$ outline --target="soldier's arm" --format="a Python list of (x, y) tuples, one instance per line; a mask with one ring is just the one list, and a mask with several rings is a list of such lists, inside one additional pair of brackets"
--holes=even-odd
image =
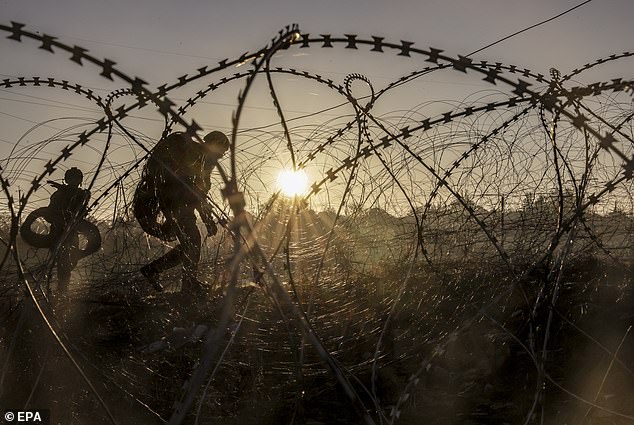
[(89, 202), (91, 195), (90, 191), (86, 189), (85, 191), (84, 189), (84, 194), (82, 205), (82, 215), (84, 215), (87, 213)]
[(67, 213), (71, 215), (71, 219), (81, 220), (87, 215), (88, 209), (88, 205), (90, 197), (90, 190), (78, 189), (79, 192), (77, 193), (71, 198), (72, 202), (67, 207)]

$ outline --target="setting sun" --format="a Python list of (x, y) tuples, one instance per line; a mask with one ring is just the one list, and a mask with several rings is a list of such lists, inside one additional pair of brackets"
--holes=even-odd
[(278, 189), (287, 197), (300, 196), (306, 194), (308, 187), (308, 178), (304, 170), (281, 170), (278, 175), (277, 180)]

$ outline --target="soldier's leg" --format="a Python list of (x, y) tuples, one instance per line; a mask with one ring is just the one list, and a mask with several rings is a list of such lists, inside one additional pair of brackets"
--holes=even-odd
[(177, 245), (162, 256), (142, 268), (147, 269), (159, 274), (173, 267), (174, 267), (182, 262), (182, 249), (181, 245)]
[(75, 232), (74, 234), (69, 235), (66, 243), (69, 253), (71, 270), (75, 268), (77, 264), (82, 257), (81, 255), (81, 251), (79, 247), (79, 234)]
[[(176, 266), (182, 262), (183, 258), (183, 249), (181, 245), (177, 245), (162, 256), (141, 268), (140, 271), (148, 280), (157, 291), (162, 291), (164, 287), (160, 284), (159, 279), (160, 273)], [(175, 229), (177, 229), (176, 218), (172, 212), (166, 211), (164, 213), (167, 219), (172, 222), (171, 226)]]
[(199, 230), (197, 226), (195, 213), (193, 208), (185, 206), (177, 211), (178, 215), (177, 221), (178, 227), (177, 236), (181, 244), (182, 249), (183, 271), (183, 277), (195, 278), (200, 257), (201, 247), (201, 238)]
[(159, 282), (160, 273), (174, 267), (182, 262), (183, 255), (181, 246), (177, 245), (165, 254), (140, 269), (141, 274), (151, 283), (155, 290), (160, 291), (164, 289), (163, 285)]
[(201, 238), (196, 221), (194, 210), (190, 205), (184, 205), (178, 212), (178, 227), (177, 236), (181, 244), (183, 252), (182, 291), (199, 293), (204, 287), (196, 277), (201, 250)]
[(182, 280), (185, 286), (190, 286), (190, 284), (197, 282), (196, 277), (197, 268), (200, 257), (201, 247), (201, 237), (196, 222), (196, 218), (194, 209), (191, 205), (185, 204), (177, 207), (172, 210), (165, 213), (169, 220), (172, 220), (174, 224), (173, 229), (180, 244), (164, 255), (141, 269), (142, 274), (147, 277), (157, 290), (162, 289), (158, 281), (158, 274), (163, 271), (182, 263)]
[(66, 293), (70, 282), (71, 274), (73, 267), (72, 262), (72, 258), (70, 250), (68, 246), (61, 246), (59, 250), (56, 259), (57, 267), (58, 289), (59, 294)]
[(66, 292), (70, 283), (71, 273), (75, 267), (79, 259), (79, 237), (77, 233), (72, 233), (67, 235), (66, 239), (62, 244), (59, 249), (57, 257), (57, 264), (58, 286), (61, 293)]

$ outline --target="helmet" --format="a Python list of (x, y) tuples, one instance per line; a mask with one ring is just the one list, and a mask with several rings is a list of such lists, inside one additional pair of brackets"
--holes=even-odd
[(209, 155), (220, 157), (228, 150), (230, 146), (230, 142), (226, 135), (220, 131), (212, 131), (204, 136), (205, 147)]
[(81, 170), (76, 167), (72, 167), (65, 172), (64, 179), (67, 184), (71, 185), (78, 186), (82, 183), (83, 179), (83, 174)]
[(204, 136), (203, 140), (207, 144), (218, 144), (222, 145), (225, 149), (229, 149), (230, 142), (226, 135), (220, 131), (212, 131)]

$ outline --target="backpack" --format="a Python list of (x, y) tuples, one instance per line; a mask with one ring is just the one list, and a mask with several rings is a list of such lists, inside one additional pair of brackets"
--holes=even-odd
[(176, 237), (172, 229), (173, 224), (161, 217), (161, 197), (159, 193), (159, 187), (164, 189), (166, 181), (175, 180), (174, 174), (179, 172), (191, 162), (192, 154), (196, 152), (197, 144), (183, 133), (175, 132), (161, 139), (153, 149), (143, 169), (140, 180), (136, 188), (133, 199), (133, 212), (142, 229), (149, 234), (165, 241), (174, 241)]

